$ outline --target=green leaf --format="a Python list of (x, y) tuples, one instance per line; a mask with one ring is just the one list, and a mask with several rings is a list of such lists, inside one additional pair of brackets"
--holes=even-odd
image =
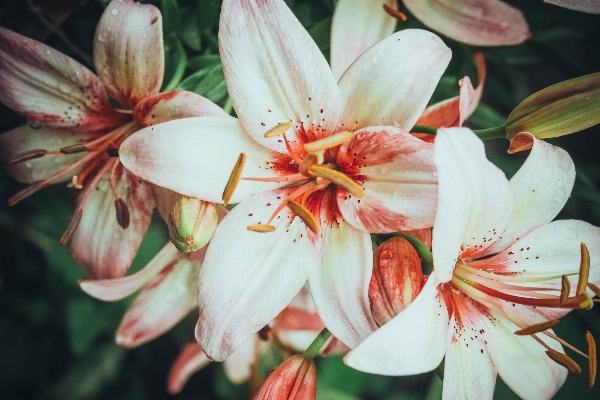
[(165, 38), (173, 37), (177, 35), (182, 25), (181, 15), (180, 11), (179, 6), (176, 0), (161, 0), (161, 11), (163, 18), (163, 30)]
[(184, 15), (182, 25), (180, 29), (180, 37), (184, 44), (189, 48), (196, 51), (201, 51), (201, 31), (199, 27), (197, 13), (187, 11), (182, 15)]
[(211, 67), (207, 67), (193, 74), (181, 82), (178, 88), (184, 90), (191, 91), (203, 96), (216, 103), (225, 98), (227, 91), (221, 64), (220, 63)]

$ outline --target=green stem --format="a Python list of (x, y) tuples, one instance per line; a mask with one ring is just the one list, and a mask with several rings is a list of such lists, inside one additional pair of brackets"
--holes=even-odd
[(422, 259), (424, 261), (431, 266), (433, 265), (433, 260), (431, 251), (427, 247), (424, 243), (417, 238), (408, 234), (401, 232), (396, 232), (391, 234), (377, 235), (385, 240), (387, 240), (393, 237), (401, 237), (407, 240), (415, 249), (419, 255)]
[(171, 79), (168, 83), (163, 90), (163, 92), (167, 92), (172, 90), (176, 88), (180, 83), (185, 71), (187, 63), (187, 56), (185, 50), (183, 46), (179, 40), (175, 40), (175, 44), (177, 49), (178, 57), (178, 63), (173, 75)]
[(223, 107), (223, 110), (227, 113), (231, 115), (231, 113), (233, 110), (231, 99), (228, 97)]
[(314, 340), (306, 350), (303, 354), (304, 357), (308, 359), (313, 359), (318, 353), (321, 348), (325, 343), (331, 336), (331, 332), (325, 327)]
[(481, 139), (484, 140), (503, 138), (506, 138), (505, 125), (501, 125), (499, 126), (485, 129), (477, 130), (472, 131)]
[(412, 128), (411, 133), (423, 133), (435, 135), (437, 132), (438, 128), (430, 126), (418, 125), (416, 125)]

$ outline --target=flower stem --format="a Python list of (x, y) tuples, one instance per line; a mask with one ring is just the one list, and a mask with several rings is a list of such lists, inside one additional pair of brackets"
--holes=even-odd
[(411, 129), (411, 133), (423, 133), (435, 135), (437, 131), (438, 128), (430, 126), (420, 125), (416, 125)]
[(473, 131), (480, 139), (485, 140), (502, 138), (506, 138), (505, 125), (501, 125), (495, 127)]
[(231, 115), (233, 108), (232, 103), (230, 97), (228, 97), (223, 107), (223, 110), (227, 113)]
[(325, 343), (331, 336), (331, 332), (326, 328), (324, 328), (309, 346), (303, 354), (304, 357), (308, 359), (313, 359), (318, 353), (321, 348)]

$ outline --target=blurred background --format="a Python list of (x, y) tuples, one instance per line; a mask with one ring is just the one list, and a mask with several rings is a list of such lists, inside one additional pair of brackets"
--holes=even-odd
[[(229, 384), (221, 365), (214, 363), (193, 376), (180, 394), (169, 397), (165, 383), (170, 367), (184, 345), (192, 339), (196, 316), (195, 311), (166, 335), (131, 351), (114, 344), (114, 332), (133, 297), (110, 304), (96, 300), (81, 292), (77, 283), (84, 275), (81, 269), (69, 259), (66, 248), (57, 244), (71, 217), (76, 192), (63, 185), (49, 187), (13, 207), (8, 207), (7, 199), (22, 188), (0, 168), (0, 399), (247, 399), (250, 386)], [(482, 104), (466, 124), (471, 127), (491, 127), (501, 125), (510, 111), (529, 94), (560, 81), (600, 71), (600, 16), (580, 13), (544, 4), (542, 0), (508, 1), (523, 10), (533, 36), (521, 46), (482, 49), (489, 67)], [(156, 0), (141, 2), (154, 4), (162, 10), (166, 57), (165, 86), (171, 83), (204, 96), (221, 105), (227, 102), (227, 94), (218, 53), (217, 36), (220, 0)], [(93, 70), (92, 50), (95, 27), (108, 0), (0, 0), (0, 25), (45, 43), (74, 58)], [(411, 377), (393, 378), (364, 374), (346, 367), (338, 356), (318, 360), (318, 399), (348, 400), (357, 399), (441, 399), (441, 379), (434, 373)], [(550, 142), (567, 149), (577, 166), (577, 179), (571, 197), (558, 219), (581, 219), (600, 227), (600, 126)], [(287, 0), (289, 5), (327, 57), (334, 0)], [(431, 101), (435, 102), (458, 94), (458, 79), (467, 74), (476, 82), (473, 58), (475, 48), (441, 37), (453, 50), (452, 61)], [(600, 339), (600, 306), (588, 311), (576, 311), (569, 314), (556, 329), (559, 336), (580, 349), (586, 349), (585, 334), (587, 330)], [(145, 265), (169, 238), (166, 228), (157, 214), (130, 271), (135, 272)], [(570, 375), (556, 399), (600, 399), (600, 384), (590, 391), (587, 387), (587, 366), (580, 359), (584, 372), (579, 375)], [(507, 155), (508, 141), (499, 139), (487, 143), (490, 159), (511, 176), (518, 168), (526, 155)], [(21, 125), (25, 120), (0, 103), (0, 133)], [(398, 23), (398, 29), (424, 27), (400, 3), (400, 10), (408, 15), (408, 21)], [(518, 398), (498, 379), (495, 399)]]

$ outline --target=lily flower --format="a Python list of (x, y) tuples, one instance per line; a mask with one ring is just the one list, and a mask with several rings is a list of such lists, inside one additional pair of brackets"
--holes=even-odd
[[(564, 382), (568, 367), (576, 372), (578, 365), (564, 354), (563, 345), (585, 355), (555, 335), (551, 329), (557, 319), (572, 310), (592, 307), (591, 292), (586, 287), (588, 280), (597, 284), (600, 280), (600, 229), (582, 221), (568, 220), (551, 222), (565, 204), (574, 182), (575, 170), (571, 159), (565, 151), (535, 138), (530, 133), (520, 133), (521, 139), (531, 141), (531, 154), (517, 173), (509, 182), (500, 170), (486, 159), (482, 142), (467, 128), (440, 129), (435, 142), (434, 157), (439, 175), (439, 199), (433, 234), (433, 253), (434, 269), (415, 301), (348, 354), (344, 362), (362, 371), (387, 375), (402, 375), (422, 373), (436, 368), (445, 355), (443, 398), (492, 399), (497, 373), (520, 398), (551, 398)], [(580, 262), (581, 242), (589, 249), (588, 263)]]
[(130, 172), (155, 184), (186, 195), (214, 202), (222, 202), (224, 191), (230, 203), (239, 203), (217, 228), (200, 272), (199, 291), (200, 313), (196, 337), (210, 358), (221, 361), (274, 318), (308, 280), (315, 304), (322, 321), (341, 342), (352, 348), (376, 328), (369, 311), (367, 291), (372, 267), (372, 251), (369, 233), (421, 229), (433, 225), (437, 188), (431, 146), (407, 133), (419, 118), (450, 59), (450, 51), (435, 34), (419, 30), (406, 30), (390, 36), (365, 51), (345, 72), (338, 85), (317, 46), (282, 0), (256, 1), (224, 0), (219, 29), (220, 52), (228, 89), (239, 120), (211, 117), (182, 119), (154, 126), (129, 137), (121, 146), (120, 159)]
[[(119, 277), (126, 273), (148, 227), (154, 205), (153, 187), (123, 169), (117, 157), (119, 147), (125, 138), (145, 126), (175, 118), (202, 115), (226, 115), (220, 108), (208, 100), (193, 93), (181, 91), (158, 93), (163, 79), (164, 55), (161, 14), (156, 7), (127, 0), (114, 0), (107, 7), (99, 22), (94, 38), (94, 59), (97, 76), (78, 62), (43, 44), (0, 27), (0, 101), (27, 119), (28, 124), (0, 135), (0, 155), (7, 165), (8, 172), (15, 178), (30, 185), (12, 197), (8, 203), (13, 205), (50, 184), (69, 181), (69, 186), (81, 190), (74, 215), (60, 243), (71, 242), (70, 254), (90, 277), (99, 279)], [(124, 107), (114, 109), (109, 100), (109, 95)]]

